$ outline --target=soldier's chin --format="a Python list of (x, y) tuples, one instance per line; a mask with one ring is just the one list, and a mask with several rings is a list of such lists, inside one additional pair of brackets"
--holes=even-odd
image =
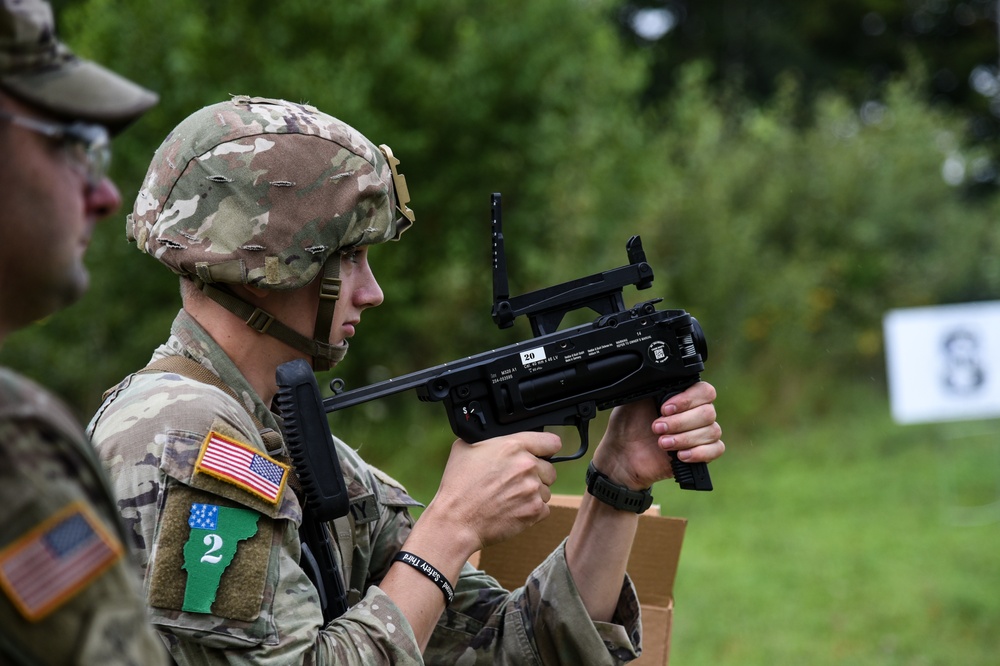
[(70, 273), (60, 287), (57, 299), (59, 309), (67, 307), (79, 301), (86, 293), (90, 285), (90, 276), (87, 270), (83, 266), (79, 266)]

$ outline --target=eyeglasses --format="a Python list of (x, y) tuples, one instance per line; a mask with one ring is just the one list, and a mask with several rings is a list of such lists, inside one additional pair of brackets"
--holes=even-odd
[(38, 133), (62, 143), (69, 153), (72, 160), (83, 167), (89, 184), (94, 187), (101, 182), (107, 173), (111, 157), (110, 139), (107, 129), (100, 125), (78, 122), (67, 124), (48, 122), (28, 117), (15, 115), (0, 109), (0, 118), (21, 127)]

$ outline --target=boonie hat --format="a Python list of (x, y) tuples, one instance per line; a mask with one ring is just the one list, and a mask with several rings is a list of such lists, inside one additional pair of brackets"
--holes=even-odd
[(103, 125), (113, 132), (120, 130), (157, 103), (158, 95), (94, 62), (79, 58), (57, 38), (52, 7), (42, 0), (0, 0), (0, 89), (42, 110), (66, 119), (87, 121)]

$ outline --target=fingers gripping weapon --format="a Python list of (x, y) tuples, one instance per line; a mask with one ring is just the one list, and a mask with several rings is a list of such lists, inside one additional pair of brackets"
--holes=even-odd
[[(626, 309), (621, 291), (629, 283), (642, 290), (651, 286), (654, 272), (646, 260), (639, 235), (627, 241), (628, 265), (512, 298), (509, 294), (501, 214), (501, 194), (492, 194), (493, 279), (494, 301), (492, 315), (499, 328), (510, 328), (517, 316), (528, 316), (534, 337), (523, 342), (346, 392), (340, 379), (330, 382), (334, 395), (323, 400), (324, 409), (329, 413), (414, 388), (422, 401), (444, 403), (454, 434), (469, 442), (550, 426), (574, 425), (580, 434), (580, 447), (573, 455), (552, 457), (551, 462), (578, 459), (588, 451), (588, 425), (600, 410), (646, 398), (654, 398), (662, 402), (699, 381), (707, 355), (707, 343), (698, 321), (683, 310), (658, 310), (655, 305), (663, 299), (653, 299)], [(712, 490), (706, 463), (683, 463), (671, 451), (671, 462), (675, 480), (685, 489)], [(558, 326), (568, 312), (587, 307), (599, 315), (593, 322), (559, 331)]]
[[(499, 193), (492, 196), (494, 321), (501, 328), (509, 328), (518, 316), (528, 316), (534, 337), (522, 342), (347, 392), (341, 379), (330, 383), (335, 395), (322, 400), (311, 368), (303, 359), (278, 366), (276, 406), (283, 419), (286, 442), (306, 499), (302, 535), (304, 568), (319, 590), (326, 622), (346, 611), (346, 594), (334, 553), (335, 546), (323, 524), (348, 513), (347, 491), (325, 414), (412, 389), (422, 401), (444, 403), (454, 434), (469, 442), (550, 426), (575, 425), (581, 444), (573, 455), (549, 458), (553, 462), (577, 459), (587, 452), (589, 423), (600, 410), (650, 397), (662, 402), (699, 381), (707, 356), (707, 343), (698, 321), (683, 310), (657, 310), (657, 298), (626, 309), (622, 293), (627, 284), (643, 290), (652, 286), (653, 274), (637, 235), (627, 241), (628, 265), (512, 298), (509, 294)], [(685, 463), (670, 452), (673, 476), (683, 489), (713, 490), (706, 463)], [(584, 307), (599, 315), (592, 323), (557, 331), (566, 314)]]

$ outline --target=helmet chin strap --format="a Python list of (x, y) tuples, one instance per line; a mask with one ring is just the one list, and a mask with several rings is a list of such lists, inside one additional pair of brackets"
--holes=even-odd
[[(340, 259), (340, 253), (334, 253), (325, 262), (321, 279), (319, 299), (312, 343), (322, 340), (329, 340), (336, 305), (340, 295), (341, 281), (339, 277)], [(335, 347), (330, 346), (328, 342), (323, 346), (331, 350), (330, 354), (313, 354), (313, 366), (315, 371), (323, 371), (328, 370), (335, 364), (342, 360), (347, 351), (348, 344), (346, 338), (342, 344)]]
[(210, 284), (194, 277), (194, 282), (203, 293), (221, 306), (241, 319), (257, 332), (268, 335), (311, 357), (314, 371), (328, 370), (343, 359), (347, 352), (348, 345), (346, 340), (338, 345), (328, 344), (336, 303), (339, 297), (341, 282), (339, 278), (339, 255), (335, 255), (325, 262), (322, 278), (313, 339), (306, 337), (281, 322), (268, 312), (247, 303), (237, 296), (225, 285)]

